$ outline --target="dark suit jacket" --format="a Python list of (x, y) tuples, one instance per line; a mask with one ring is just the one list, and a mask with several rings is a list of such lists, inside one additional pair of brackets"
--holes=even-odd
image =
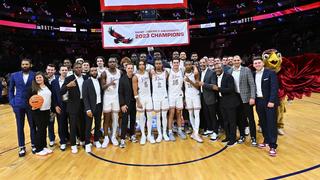
[(14, 108), (27, 108), (28, 106), (28, 104), (26, 104), (27, 96), (27, 92), (29, 87), (31, 87), (32, 81), (34, 79), (35, 73), (31, 71), (30, 70), (29, 75), (26, 85), (23, 80), (23, 75), (22, 71), (19, 71), (14, 73), (10, 75), (9, 92), (9, 99), (10, 105)]
[(133, 96), (132, 80), (131, 83), (126, 73), (125, 74), (124, 72), (119, 81), (119, 86), (118, 90), (119, 98), (120, 107), (124, 105), (127, 105), (129, 107), (130, 102), (135, 102), (134, 95)]
[[(204, 84), (202, 88), (203, 88), (203, 92), (204, 100), (207, 105), (211, 105), (216, 103), (217, 102), (216, 93), (217, 92), (213, 91), (213, 85), (216, 85), (217, 83), (217, 78), (215, 72), (214, 72), (208, 68), (203, 81), (204, 81)], [(201, 81), (201, 76), (202, 74), (200, 70), (200, 72), (200, 79)]]
[[(86, 80), (85, 80), (82, 87), (83, 98), (84, 106), (84, 110), (86, 113), (89, 109), (93, 113), (97, 112), (96, 111), (97, 100), (97, 96), (92, 79), (90, 78)], [(101, 96), (99, 97), (102, 97), (102, 92), (103, 92), (99, 80), (99, 84), (100, 92)], [(101, 98), (101, 102), (102, 104), (102, 100)]]
[[(67, 92), (68, 92), (68, 96), (67, 107), (66, 111), (69, 113), (77, 113), (81, 107), (80, 92), (77, 81), (75, 81), (77, 85), (78, 86), (71, 88), (67, 88), (67, 84), (72, 81), (76, 78), (75, 75), (69, 75), (71, 76), (66, 77), (65, 81), (61, 88), (60, 93), (61, 96)], [(83, 75), (84, 82), (87, 78), (88, 80), (88, 76)], [(80, 88), (82, 88), (81, 86)]]
[(57, 77), (51, 82), (53, 97), (54, 98), (56, 103), (55, 106), (59, 106), (61, 109), (63, 105), (62, 106), (63, 99), (62, 101), (62, 96), (60, 92), (61, 90), (59, 83), (59, 76)]
[(237, 95), (233, 76), (227, 73), (224, 73), (222, 77), (221, 83), (221, 87), (219, 87), (218, 91), (220, 92), (222, 96), (220, 100), (220, 106), (224, 108), (234, 108), (240, 105), (240, 99)]
[[(263, 97), (267, 102), (271, 102), (276, 104), (274, 105), (279, 105), (278, 92), (279, 87), (278, 82), (277, 76), (275, 72), (269, 69), (265, 68), (264, 69), (264, 73), (263, 71), (261, 86)], [(254, 72), (253, 77), (254, 75), (254, 80), (256, 77), (256, 72)]]

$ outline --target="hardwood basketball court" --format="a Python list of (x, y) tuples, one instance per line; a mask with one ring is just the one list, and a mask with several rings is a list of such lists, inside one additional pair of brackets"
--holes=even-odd
[[(24, 158), (18, 158), (16, 128), (14, 115), (10, 106), (0, 106), (0, 179), (6, 180), (13, 179), (198, 179), (266, 179), (288, 174), (313, 167), (311, 170), (292, 176), (288, 179), (320, 179), (320, 127), (320, 94), (314, 94), (310, 97), (305, 97), (301, 100), (296, 100), (287, 105), (287, 113), (285, 113), (285, 136), (278, 136), (278, 157), (270, 157), (267, 151), (256, 148), (250, 146), (249, 138), (245, 139), (247, 143), (228, 148), (221, 142), (221, 138), (216, 142), (210, 142), (207, 138), (203, 144), (197, 143), (189, 138), (183, 141), (179, 139), (175, 142), (162, 142), (158, 144), (148, 144), (144, 145), (128, 143), (125, 149), (109, 145), (106, 150), (93, 148), (92, 154), (86, 154), (83, 148), (75, 155), (71, 153), (70, 147), (64, 152), (59, 151), (58, 136), (56, 130), (56, 143), (53, 154), (41, 157), (32, 154), (30, 148), (30, 141), (27, 120), (25, 125), (27, 154)], [(258, 142), (262, 139), (258, 132)]]

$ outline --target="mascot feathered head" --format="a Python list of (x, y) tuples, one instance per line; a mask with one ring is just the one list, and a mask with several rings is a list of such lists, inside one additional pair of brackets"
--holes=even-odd
[(269, 50), (265, 50), (262, 55), (262, 58), (264, 62), (265, 66), (275, 71), (275, 72), (279, 72), (281, 69), (282, 57), (280, 52), (279, 52), (275, 49), (267, 49)]

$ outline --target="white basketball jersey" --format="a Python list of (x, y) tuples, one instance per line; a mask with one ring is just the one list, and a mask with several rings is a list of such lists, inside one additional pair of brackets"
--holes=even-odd
[(118, 69), (116, 69), (116, 73), (114, 74), (110, 73), (108, 68), (105, 72), (106, 72), (106, 76), (107, 76), (106, 80), (106, 84), (108, 84), (112, 82), (113, 80), (115, 83), (115, 85), (110, 86), (104, 91), (104, 95), (113, 96), (119, 97), (118, 96), (118, 90), (119, 84), (119, 80), (121, 76), (120, 70)]
[[(184, 81), (185, 87), (185, 94), (186, 98), (196, 96), (194, 95), (199, 95), (199, 90), (194, 87), (191, 83)], [(190, 73), (185, 73), (185, 77), (186, 76), (194, 83), (196, 82), (195, 78), (195, 74), (192, 72)]]
[(108, 69), (104, 67), (103, 68), (99, 68), (98, 66), (97, 70), (98, 72), (98, 76), (96, 77), (100, 78), (101, 74)]
[(166, 71), (165, 71), (160, 74), (155, 73), (152, 78), (152, 82), (153, 92), (152, 96), (154, 100), (161, 100), (167, 97), (166, 78)]
[(151, 97), (151, 91), (149, 74), (146, 70), (145, 73), (142, 75), (138, 73), (140, 72), (138, 72), (135, 74), (138, 79), (138, 94), (140, 98)]
[(173, 72), (175, 71), (171, 70), (169, 76), (168, 83), (169, 81), (168, 91), (169, 89), (169, 96), (171, 97), (175, 97), (182, 96), (183, 94), (182, 90), (183, 80), (183, 73), (180, 69), (178, 72)]

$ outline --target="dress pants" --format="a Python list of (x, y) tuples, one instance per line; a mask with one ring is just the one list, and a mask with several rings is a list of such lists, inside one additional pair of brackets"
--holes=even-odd
[(202, 119), (204, 119), (204, 125), (203, 129), (205, 130), (214, 131), (216, 133), (218, 133), (217, 123), (216, 112), (216, 104), (208, 105), (205, 103), (204, 98), (202, 93), (201, 95), (202, 113)]
[(32, 111), (32, 116), (34, 121), (35, 127), (35, 144), (36, 152), (39, 152), (43, 150), (43, 148), (47, 147), (46, 138), (47, 128), (49, 123), (50, 117), (50, 110), (41, 111), (39, 110), (34, 110), (36, 111)]
[(94, 141), (98, 141), (100, 137), (100, 132), (99, 132), (101, 127), (101, 123), (102, 109), (102, 104), (100, 103), (96, 105), (95, 112), (92, 112), (93, 116), (92, 118), (91, 118), (87, 116), (86, 121), (85, 119), (86, 123), (85, 144), (90, 144), (91, 132), (92, 125), (93, 119), (93, 117), (95, 122), (94, 131)]
[(81, 141), (85, 141), (85, 120), (87, 117), (85, 112), (84, 111), (84, 107), (83, 102), (81, 99), (80, 106), (80, 107), (77, 112), (73, 113), (69, 113), (70, 119), (70, 140), (71, 146), (77, 145), (76, 144), (76, 136), (77, 138), (77, 135), (80, 140)]
[(273, 108), (269, 108), (267, 107), (268, 101), (262, 98), (256, 98), (256, 110), (260, 121), (260, 125), (262, 129), (262, 133), (264, 138), (264, 143), (269, 144), (270, 147), (273, 148), (277, 148), (277, 134), (278, 136), (277, 127), (277, 119), (276, 114), (277, 108), (276, 104)]
[(27, 115), (27, 118), (30, 130), (30, 134), (31, 144), (34, 145), (35, 132), (33, 118), (32, 120), (31, 110), (30, 110), (27, 108), (22, 108), (14, 107), (13, 110), (15, 114), (16, 120), (17, 129), (18, 139), (18, 143), (19, 147), (24, 147), (25, 145), (24, 125), (25, 123), (25, 115)]
[(249, 123), (250, 133), (251, 138), (256, 138), (256, 126), (254, 118), (253, 110), (253, 106), (249, 105), (249, 103), (241, 103), (239, 107), (237, 109), (237, 115), (238, 115), (237, 119), (237, 123), (239, 128), (240, 134), (240, 136), (245, 136), (245, 127), (247, 127), (248, 121), (249, 119)]
[(227, 139), (232, 143), (236, 142), (236, 121), (237, 107), (228, 108), (224, 107), (221, 106), (221, 104), (220, 104), (220, 108), (222, 113), (224, 125), (224, 127), (226, 138)]
[[(66, 108), (66, 103), (64, 102), (63, 101), (61, 109), (61, 113), (59, 114), (57, 113), (58, 128), (58, 132), (60, 140), (60, 144), (66, 144), (67, 140), (68, 128), (68, 122)], [(49, 125), (50, 127), (50, 122)]]
[(125, 137), (127, 133), (128, 122), (128, 118), (130, 118), (130, 124), (129, 135), (131, 136), (135, 134), (136, 115), (136, 102), (132, 101), (131, 101), (128, 107), (128, 109), (126, 113), (123, 113), (122, 111), (122, 117), (121, 134), (121, 139), (125, 139)]

